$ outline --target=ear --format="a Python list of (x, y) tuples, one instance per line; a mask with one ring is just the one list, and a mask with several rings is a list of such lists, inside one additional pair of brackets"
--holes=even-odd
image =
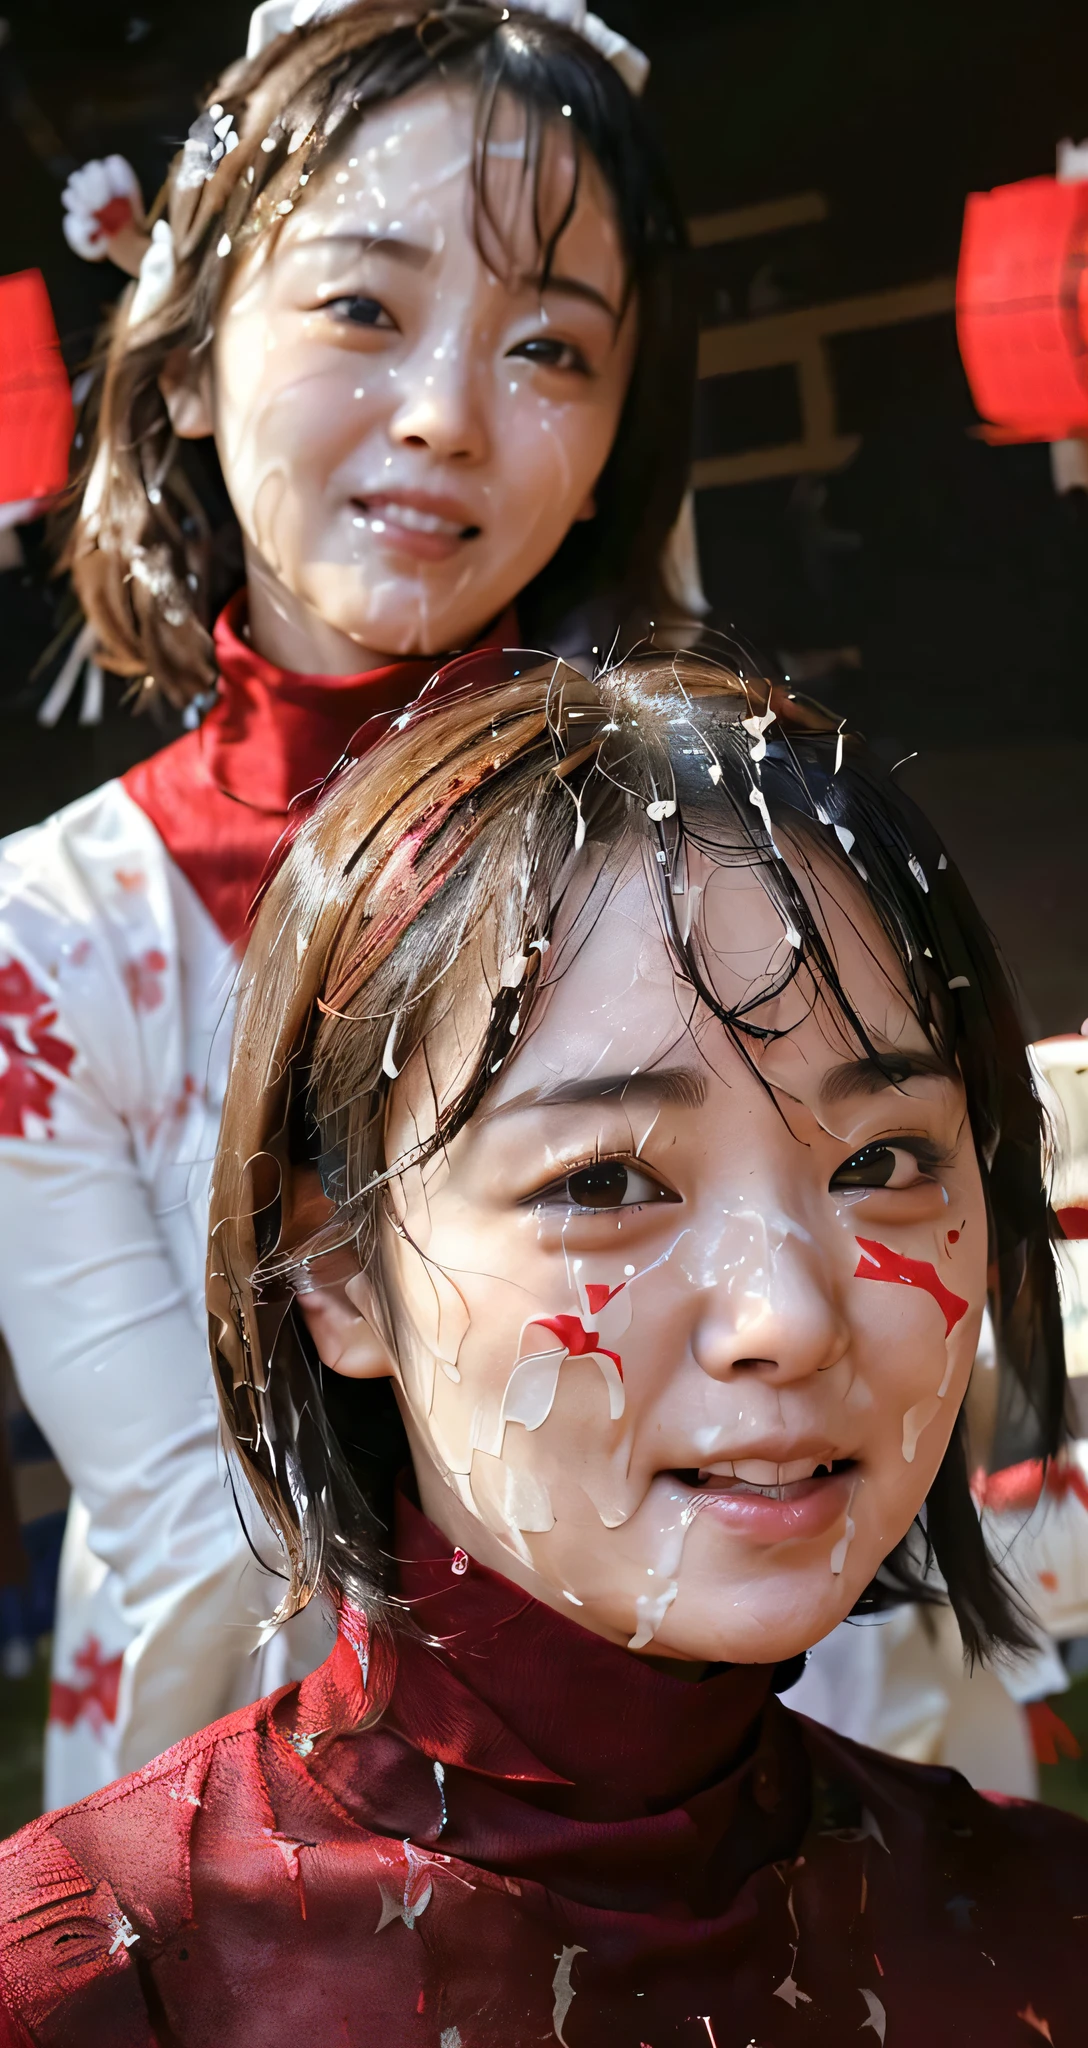
[(587, 495), (581, 507), (575, 516), (574, 523), (590, 521), (597, 516), (597, 507), (595, 493), (591, 490)]
[(195, 439), (210, 437), (214, 430), (210, 356), (204, 352), (199, 368), (194, 365), (190, 351), (182, 345), (168, 353), (159, 376), (159, 387), (167, 407), (173, 432), (178, 438)]
[(311, 1335), (323, 1365), (352, 1379), (394, 1377), (397, 1367), (380, 1332), (373, 1310), (369, 1282), (359, 1273), (350, 1280), (317, 1287), (296, 1296), (297, 1305)]

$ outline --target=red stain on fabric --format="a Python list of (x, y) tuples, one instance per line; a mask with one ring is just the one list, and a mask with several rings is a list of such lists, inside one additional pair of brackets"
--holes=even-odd
[(5, 1060), (0, 1076), (0, 1136), (28, 1137), (27, 1118), (34, 1117), (46, 1125), (46, 1135), (52, 1136), (51, 1113), (56, 1084), (50, 1074), (67, 1075), (76, 1056), (75, 1048), (53, 1031), (57, 1014), (47, 993), (38, 987), (20, 961), (10, 960), (0, 966), (0, 1052)]
[(1045, 2039), (1053, 2047), (1053, 2039), (1048, 2021), (1036, 2014), (1030, 2002), (1025, 2009), (1017, 2012), (1017, 2018), (1023, 2021)]
[(72, 1657), (73, 1672), (80, 1674), (82, 1683), (70, 1683), (54, 1679), (50, 1690), (49, 1721), (72, 1728), (84, 1718), (96, 1732), (115, 1721), (123, 1657), (119, 1655), (108, 1659), (104, 1657), (98, 1638), (91, 1634)]
[(972, 1480), (972, 1492), (978, 1504), (993, 1512), (1029, 1511), (1036, 1507), (1044, 1492), (1058, 1502), (1071, 1495), (1088, 1509), (1088, 1483), (1078, 1464), (1072, 1459), (1060, 1457), (1045, 1463), (1040, 1459), (1030, 1459), (990, 1474), (978, 1470)]
[(260, 1832), (282, 1855), (288, 1878), (297, 1884), (301, 1916), (304, 1921), (307, 1917), (305, 1891), (298, 1851), (303, 1847), (310, 1847), (314, 1844), (297, 1841), (280, 1831), (264, 1826)]
[(1056, 1765), (1062, 1755), (1076, 1761), (1082, 1754), (1081, 1747), (1074, 1733), (1045, 1699), (1028, 1703), (1026, 1710), (1036, 1760), (1041, 1764)]
[(856, 1241), (862, 1254), (855, 1272), (855, 1278), (900, 1284), (926, 1291), (933, 1297), (944, 1316), (946, 1339), (967, 1310), (969, 1303), (945, 1287), (932, 1263), (907, 1257), (878, 1242), (857, 1237)]
[(167, 967), (167, 960), (161, 949), (152, 947), (135, 959), (126, 962), (123, 970), (126, 987), (134, 1009), (150, 1012), (162, 1006), (165, 999), (161, 978)]

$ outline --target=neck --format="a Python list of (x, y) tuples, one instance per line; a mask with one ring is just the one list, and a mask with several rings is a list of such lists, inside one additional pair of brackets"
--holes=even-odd
[(286, 588), (247, 540), (245, 544), (249, 639), (254, 651), (279, 669), (301, 675), (350, 676), (366, 673), (399, 658), (395, 651), (368, 647), (336, 628)]
[[(409, 1416), (404, 1417), (412, 1447), (414, 1474), (423, 1512), (453, 1547), (461, 1549), (476, 1563), (522, 1589), (534, 1599), (570, 1620), (569, 1608), (560, 1591), (510, 1552), (459, 1499), (425, 1452)], [(709, 1669), (708, 1662), (641, 1652), (630, 1653), (648, 1667), (682, 1682), (697, 1683)], [(577, 1625), (623, 1649), (627, 1638), (613, 1627), (598, 1624), (590, 1610), (579, 1615)]]

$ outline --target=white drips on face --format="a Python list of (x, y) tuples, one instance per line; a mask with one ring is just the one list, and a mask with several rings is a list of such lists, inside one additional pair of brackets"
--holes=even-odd
[[(584, 166), (558, 269), (594, 288), (584, 301), (559, 297), (489, 271), (473, 230), (473, 95), (433, 84), (368, 114), (358, 157), (318, 168), (279, 234), (261, 239), (230, 278), (214, 336), (214, 430), (227, 484), (245, 538), (248, 579), (259, 587), (251, 623), (263, 642), (265, 615), (282, 626), (281, 642), (261, 649), (290, 668), (353, 673), (352, 647), (387, 656), (423, 654), (470, 644), (552, 557), (572, 524), (592, 511), (592, 492), (616, 434), (637, 338), (637, 311), (613, 318), (624, 303), (624, 260), (612, 199), (593, 159)], [(519, 126), (496, 190), (516, 243), (533, 233)], [(548, 139), (541, 192), (554, 208), (570, 143)], [(560, 348), (555, 360), (525, 349), (553, 338)]]
[(907, 1463), (913, 1463), (920, 1436), (940, 1411), (940, 1396), (928, 1396), (907, 1410), (903, 1418), (902, 1455)]
[(940, 1412), (942, 1402), (951, 1384), (955, 1369), (956, 1360), (954, 1351), (950, 1349), (942, 1379), (935, 1396), (929, 1396), (915, 1404), (905, 1412), (903, 1423), (902, 1456), (907, 1463), (913, 1463), (920, 1435)]
[[(769, 1021), (795, 1032), (773, 1048), (773, 1102), (710, 1023), (677, 1027), (677, 983), (651, 909), (639, 914), (642, 870), (613, 891), (586, 941), (553, 931), (555, 979), (507, 1062), (486, 1110), (404, 1196), (411, 1247), (396, 1247), (421, 1351), (434, 1350), (431, 1261), (468, 1303), (469, 1326), (442, 1311), (441, 1371), (408, 1361), (415, 1334), (400, 1356), (417, 1454), (424, 1508), (455, 1542), (610, 1640), (670, 1655), (771, 1662), (839, 1621), (855, 1577), (878, 1563), (912, 1519), (930, 1473), (927, 1458), (901, 1457), (901, 1420), (939, 1380), (951, 1408), (953, 1379), (934, 1309), (916, 1290), (858, 1285), (857, 1203), (868, 1203), (895, 1229), (904, 1198), (881, 1188), (835, 1193), (843, 1160), (890, 1119), (907, 1131), (936, 1122), (929, 1096), (852, 1099), (837, 1136), (819, 1119), (821, 1079), (844, 1052), (818, 1015), (795, 1024), (784, 998)], [(736, 958), (738, 975), (782, 943), (780, 919), (742, 876), (719, 876), (705, 894), (725, 932), (716, 956)], [(664, 1186), (662, 1199), (628, 1183), (616, 1206), (584, 1207), (564, 1183), (588, 1164), (614, 1160)], [(408, 1067), (396, 1086), (391, 1144), (408, 1151), (430, 1113), (430, 1078), (413, 1082)], [(780, 1519), (744, 1502), (745, 1494), (801, 1484), (806, 1467), (834, 1486), (834, 1512), (796, 1527), (826, 1482), (781, 1503)], [(469, 1009), (433, 1046), (429, 1074), (459, 1077), (477, 1025)], [(480, 1004), (523, 973), (524, 953), (504, 929)], [(957, 1214), (982, 1208), (967, 1150), (953, 1187)], [(886, 981), (879, 976), (861, 1012), (886, 1031)], [(738, 1486), (716, 1485), (712, 1514), (701, 1515), (715, 1466)], [(639, 1075), (638, 1099), (627, 1099), (626, 1077)], [(690, 1101), (689, 1070), (706, 1093)]]
[(844, 1533), (833, 1546), (830, 1558), (830, 1571), (835, 1576), (841, 1575), (844, 1569), (849, 1548), (856, 1534), (855, 1524), (851, 1512), (857, 1487), (856, 1483), (851, 1489), (845, 1517)]
[[(709, 1497), (665, 1481), (657, 1483), (652, 1491), (658, 1514), (653, 1566), (647, 1567), (647, 1577), (656, 1582), (649, 1590), (636, 1596), (636, 1629), (628, 1643), (629, 1650), (645, 1649), (658, 1632), (669, 1608), (677, 1597), (682, 1556), (687, 1534), (701, 1509), (707, 1505)], [(659, 1506), (657, 1497), (660, 1493), (663, 1497)]]

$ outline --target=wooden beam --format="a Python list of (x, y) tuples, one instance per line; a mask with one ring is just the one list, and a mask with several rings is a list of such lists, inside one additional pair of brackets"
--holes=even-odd
[(759, 448), (732, 455), (707, 458), (693, 463), (692, 484), (698, 490), (811, 473), (825, 474), (844, 467), (861, 446), (861, 436), (837, 436), (825, 441), (812, 440)]
[(692, 247), (702, 248), (777, 232), (796, 226), (824, 220), (828, 212), (827, 200), (820, 192), (811, 191), (724, 212), (693, 217), (687, 224)]
[(939, 276), (924, 282), (705, 329), (701, 335), (699, 349), (699, 376), (706, 377), (800, 362), (816, 344), (833, 335), (882, 328), (955, 310), (955, 278)]

